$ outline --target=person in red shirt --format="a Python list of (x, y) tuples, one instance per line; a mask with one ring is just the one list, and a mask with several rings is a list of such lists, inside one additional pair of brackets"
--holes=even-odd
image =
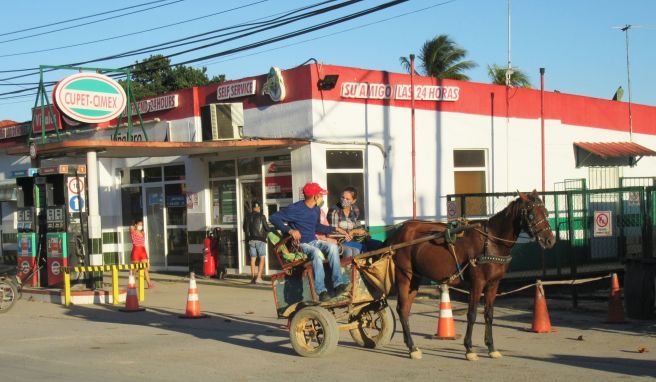
[[(143, 219), (136, 219), (133, 224), (130, 228), (130, 233), (132, 241), (133, 248), (131, 254), (131, 263), (144, 263), (148, 262), (148, 256), (147, 252), (145, 248), (145, 234), (143, 230)], [(144, 271), (145, 278), (149, 289), (154, 287), (154, 283), (151, 281), (148, 269), (146, 268)]]

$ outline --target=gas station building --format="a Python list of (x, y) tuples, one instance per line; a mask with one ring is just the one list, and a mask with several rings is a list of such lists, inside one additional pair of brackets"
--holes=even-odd
[[(417, 214), (418, 219), (447, 219), (447, 194), (542, 190), (552, 191), (555, 183), (568, 179), (587, 179), (590, 186), (610, 187), (621, 177), (653, 177), (656, 160), (656, 107), (631, 104), (631, 120), (627, 103), (561, 93), (415, 76), (413, 103), (410, 75), (339, 66), (311, 64), (213, 85), (181, 90), (137, 102), (143, 122), (143, 129), (134, 111), (131, 132), (125, 125), (126, 117), (99, 124), (79, 123), (57, 112), (59, 135), (48, 117), (42, 142), (40, 123), (35, 126), (33, 144), (27, 144), (29, 128), (23, 125), (0, 127), (0, 187), (2, 222), (2, 256), (7, 263), (21, 256), (20, 238), (27, 219), (20, 209), (35, 204), (34, 189), (25, 178), (44, 183), (45, 205), (59, 206), (60, 213), (72, 218), (60, 224), (75, 224), (75, 215), (82, 221), (76, 229), (91, 239), (86, 250), (91, 264), (130, 262), (130, 224), (143, 217), (152, 270), (185, 271), (202, 268), (203, 241), (210, 229), (219, 228), (220, 267), (231, 273), (249, 273), (242, 222), (253, 200), (261, 200), (266, 216), (301, 198), (302, 185), (312, 180), (329, 189), (328, 207), (336, 202), (342, 188), (351, 185), (359, 189), (360, 218), (374, 231), (412, 218), (411, 114), (414, 102), (416, 132)], [(270, 254), (267, 263), (268, 274), (281, 268)], [(81, 250), (68, 238), (68, 259)], [(54, 232), (61, 229), (53, 219), (48, 228)], [(593, 184), (603, 177), (605, 184)], [(37, 108), (34, 119), (40, 121)]]

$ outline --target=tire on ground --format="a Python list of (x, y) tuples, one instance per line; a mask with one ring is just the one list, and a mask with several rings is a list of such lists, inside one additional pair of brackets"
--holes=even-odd
[(321, 357), (329, 354), (335, 351), (339, 338), (339, 331), (335, 317), (327, 310), (318, 306), (310, 306), (302, 309), (295, 314), (291, 322), (290, 331), (290, 340), (293, 348), (297, 354), (306, 357)]
[(18, 298), (18, 291), (16, 286), (12, 283), (5, 280), (0, 280), (0, 313), (4, 313), (10, 310), (13, 306), (15, 302)]
[(350, 334), (357, 345), (367, 348), (381, 348), (390, 343), (395, 330), (395, 326), (396, 322), (392, 310), (388, 305), (377, 310), (371, 309), (364, 309), (358, 317), (359, 327), (350, 330)]

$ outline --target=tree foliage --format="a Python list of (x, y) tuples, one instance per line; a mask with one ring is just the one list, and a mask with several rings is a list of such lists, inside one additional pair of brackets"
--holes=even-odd
[[(467, 54), (466, 50), (460, 47), (446, 35), (439, 35), (434, 38), (426, 41), (422, 47), (418, 58), (420, 71), (415, 70), (416, 73), (443, 79), (452, 79), (468, 81), (469, 77), (462, 72), (473, 68), (477, 66), (475, 62), (468, 60), (464, 60)], [(410, 60), (406, 57), (400, 57), (400, 64), (409, 72), (410, 70)]]
[[(490, 79), (493, 84), (502, 85), (506, 85), (506, 74), (507, 68), (501, 67), (495, 64), (491, 65), (488, 65), (488, 75)], [(529, 80), (527, 75), (519, 69), (513, 69), (510, 79), (510, 86), (514, 87), (533, 88)]]
[[(224, 82), (226, 77), (223, 74), (208, 78), (207, 69), (203, 67), (199, 69), (181, 65), (170, 66), (170, 60), (162, 55), (153, 55), (141, 62), (137, 62), (131, 74), (131, 81), (133, 94), (137, 100), (158, 95), (175, 90)], [(120, 80), (121, 84), (125, 86), (126, 80)]]

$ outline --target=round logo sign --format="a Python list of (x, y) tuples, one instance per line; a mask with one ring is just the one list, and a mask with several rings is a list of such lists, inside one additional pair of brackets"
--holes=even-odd
[(27, 274), (29, 272), (30, 268), (29, 263), (26, 261), (22, 261), (21, 264), (20, 269), (23, 274)]
[(123, 111), (127, 103), (127, 97), (122, 87), (114, 80), (104, 75), (95, 73), (78, 73), (65, 78), (56, 85), (54, 92), (54, 102), (66, 116), (78, 121), (88, 123), (97, 123), (106, 122), (118, 117)]
[(56, 276), (60, 274), (61, 270), (61, 266), (59, 262), (55, 261), (51, 263), (51, 270), (52, 274)]

